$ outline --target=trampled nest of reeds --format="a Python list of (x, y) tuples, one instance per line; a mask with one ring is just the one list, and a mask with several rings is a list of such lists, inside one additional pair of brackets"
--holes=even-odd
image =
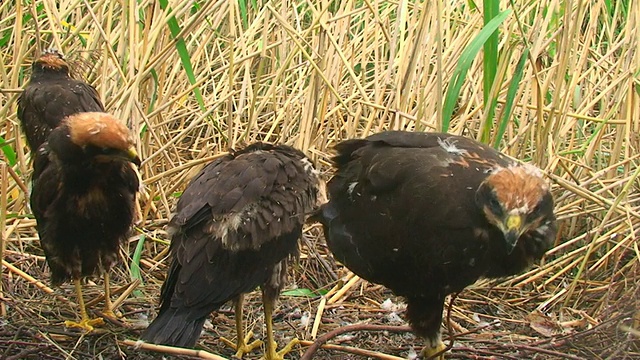
[[(640, 303), (640, 272), (637, 264), (626, 278), (603, 286), (595, 281), (580, 285), (574, 302), (562, 307), (548, 308), (557, 292), (546, 291), (557, 286), (569, 287), (562, 280), (553, 280), (552, 266), (544, 265), (521, 279), (477, 283), (447, 302), (444, 339), (455, 336), (448, 358), (561, 359), (607, 358), (630, 359), (640, 355), (640, 341), (628, 330), (637, 326)], [(314, 358), (323, 359), (377, 358), (390, 359), (414, 356), (424, 344), (410, 332), (403, 317), (405, 307), (402, 300), (383, 287), (361, 280), (333, 261), (316, 226), (305, 232), (302, 258), (293, 269), (290, 284), (281, 297), (274, 318), (277, 339), (281, 344), (295, 337), (304, 341), (289, 356), (293, 359), (300, 358), (317, 338), (333, 332), (324, 348), (317, 350)], [(113, 271), (112, 282), (118, 285), (114, 297), (134, 288), (119, 307), (123, 322), (111, 323), (87, 335), (64, 327), (63, 320), (75, 317), (75, 297), (72, 285), (50, 290), (45, 282), (34, 282), (47, 277), (47, 270), (37, 248), (28, 248), (21, 251), (7, 250), (5, 260), (9, 267), (4, 284), (7, 312), (0, 335), (0, 350), (7, 359), (38, 358), (125, 358), (134, 359), (156, 358), (160, 355), (153, 351), (135, 348), (134, 343), (141, 332), (156, 314), (159, 289), (165, 275), (168, 259), (141, 261), (144, 284), (132, 281), (127, 268), (121, 264)], [(220, 342), (219, 337), (235, 338), (234, 308), (229, 304), (210, 316), (199, 343), (200, 353), (193, 352), (183, 357), (206, 358), (211, 353), (230, 359), (234, 351)], [(260, 295), (257, 291), (245, 297), (245, 324), (259, 339), (263, 338), (264, 320)], [(102, 286), (90, 282), (85, 287), (89, 306), (101, 302)], [(175, 348), (162, 349), (163, 355), (178, 356)], [(257, 359), (261, 353), (256, 351), (244, 357)], [(122, 251), (123, 259), (130, 263), (129, 252)], [(590, 315), (596, 307), (600, 308), (596, 316)], [(133, 236), (131, 244), (140, 239)]]

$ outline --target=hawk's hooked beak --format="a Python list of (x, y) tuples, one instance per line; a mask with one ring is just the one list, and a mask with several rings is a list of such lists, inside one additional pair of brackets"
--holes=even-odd
[(141, 165), (141, 161), (134, 146), (131, 146), (125, 150), (125, 149), (106, 148), (102, 149), (100, 153), (96, 154), (96, 159), (99, 161), (107, 162), (115, 160), (122, 160), (131, 162), (138, 167)]
[(513, 250), (517, 244), (518, 240), (524, 231), (522, 216), (518, 215), (508, 215), (503, 224), (503, 231), (508, 248), (508, 254), (510, 254)]
[(126, 153), (128, 160), (135, 164), (135, 165), (139, 167), (141, 164), (141, 160), (137, 153), (137, 152), (134, 146), (130, 146), (127, 150)]

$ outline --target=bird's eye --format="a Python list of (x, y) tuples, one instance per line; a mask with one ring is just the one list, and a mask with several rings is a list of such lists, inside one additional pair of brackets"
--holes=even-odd
[(490, 198), (489, 203), (489, 205), (491, 209), (494, 213), (498, 213), (499, 212), (503, 209), (497, 199), (493, 198)]
[(542, 216), (543, 214), (543, 207), (539, 204), (529, 213), (528, 218), (535, 219)]
[(541, 211), (541, 208), (538, 204), (530, 213), (531, 215), (535, 216), (539, 215)]

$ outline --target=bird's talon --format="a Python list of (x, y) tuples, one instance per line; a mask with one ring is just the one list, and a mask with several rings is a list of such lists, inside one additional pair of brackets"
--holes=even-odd
[(121, 315), (115, 313), (113, 310), (109, 309), (104, 309), (102, 312), (103, 317), (106, 317), (111, 319), (118, 320), (121, 318)]
[(265, 360), (285, 360), (284, 356), (293, 350), (294, 347), (300, 343), (300, 339), (294, 338), (285, 346), (279, 351), (276, 352), (275, 350), (277, 347), (277, 345), (274, 341), (271, 348), (273, 353), (271, 354), (265, 354)]
[(249, 331), (246, 335), (241, 341), (241, 343), (235, 343), (223, 337), (220, 338), (221, 341), (231, 348), (236, 350), (234, 357), (240, 359), (246, 354), (261, 346), (264, 343), (260, 340), (256, 340), (250, 343), (248, 343), (253, 336), (253, 332)]
[(94, 330), (94, 327), (104, 325), (104, 320), (101, 318), (97, 318), (93, 319), (84, 319), (79, 322), (68, 320), (64, 322), (65, 326), (69, 328), (79, 328), (85, 330), (86, 332), (90, 332)]
[[(284, 356), (293, 350), (293, 349), (296, 345), (300, 344), (300, 340), (294, 338), (293, 340), (289, 341), (289, 343), (284, 347), (277, 352), (275, 358), (272, 360), (284, 360)], [(274, 343), (273, 347), (275, 350), (276, 346)]]
[(233, 342), (229, 340), (224, 337), (220, 337), (220, 341), (224, 343), (227, 346), (231, 348), (236, 349), (236, 344)]
[(245, 345), (239, 349), (237, 349), (237, 351), (235, 355), (233, 355), (237, 358), (242, 358), (245, 354), (249, 353), (255, 349), (261, 347), (263, 343), (263, 341), (259, 340), (254, 340), (254, 341), (248, 344), (247, 344), (245, 340)]

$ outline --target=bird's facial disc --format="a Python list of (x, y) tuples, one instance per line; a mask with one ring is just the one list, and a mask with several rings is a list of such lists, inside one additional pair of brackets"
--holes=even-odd
[(518, 243), (519, 238), (526, 232), (530, 230), (533, 224), (528, 221), (527, 214), (524, 214), (517, 210), (508, 211), (500, 206), (499, 210), (497, 209), (495, 204), (492, 206), (488, 206), (484, 207), (484, 212), (488, 220), (496, 226), (503, 233), (505, 242), (507, 247), (507, 253), (510, 254), (514, 249)]
[(544, 224), (547, 214), (552, 214), (553, 203), (546, 184), (542, 179), (532, 176), (523, 169), (516, 168), (502, 171), (495, 173), (482, 183), (476, 194), (476, 203), (483, 211), (488, 221), (498, 228), (503, 233), (506, 246), (507, 253), (511, 254), (517, 245), (520, 238), (523, 234), (536, 229)]

